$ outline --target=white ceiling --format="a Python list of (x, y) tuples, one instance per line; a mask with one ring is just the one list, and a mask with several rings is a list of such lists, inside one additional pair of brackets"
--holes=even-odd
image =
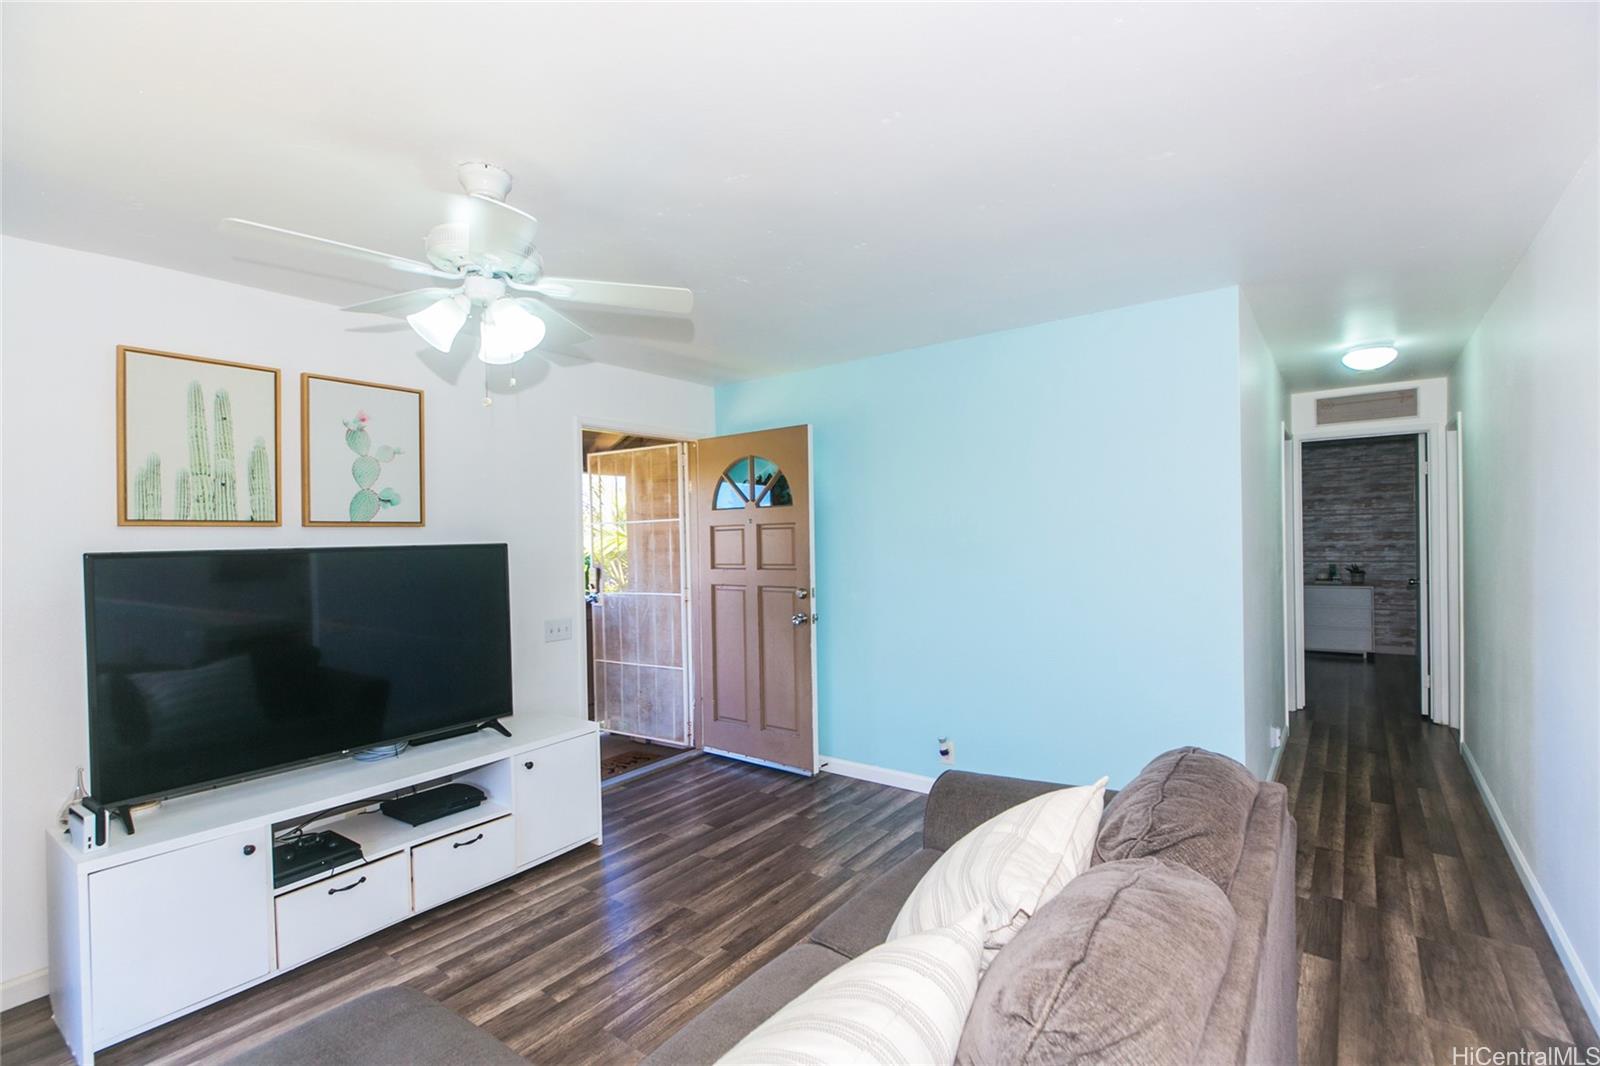
[(541, 216), (543, 254), (551, 274), (690, 286), (699, 295), (692, 342), (594, 341), (589, 356), (681, 376), (720, 381), (831, 362), (1237, 283), (1243, 286), (1293, 388), (1349, 382), (1336, 353), (1356, 341), (1396, 339), (1403, 357), (1373, 381), (1445, 370), (1597, 139), (1597, 7), (1592, 4), (1394, 4), (1238, 5), (126, 5), (8, 4), (4, 13), (4, 232), (341, 304), (408, 287), (405, 277), (219, 234), (217, 220), (234, 214), (413, 256), (445, 208), (457, 159), (489, 159), (517, 175), (511, 201)]

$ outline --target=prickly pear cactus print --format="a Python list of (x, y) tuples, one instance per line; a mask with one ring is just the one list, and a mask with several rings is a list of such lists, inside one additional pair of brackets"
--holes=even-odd
[(346, 444), (356, 456), (351, 467), (352, 477), (358, 487), (350, 502), (349, 513), (351, 522), (370, 522), (385, 508), (394, 506), (400, 502), (400, 495), (391, 486), (375, 492), (372, 487), (381, 473), (382, 464), (392, 461), (403, 450), (386, 445), (373, 448), (368, 427), (370, 419), (366, 411), (357, 411), (354, 418), (344, 421)]

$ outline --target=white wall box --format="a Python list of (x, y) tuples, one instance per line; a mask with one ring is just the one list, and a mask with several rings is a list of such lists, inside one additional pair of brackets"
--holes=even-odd
[[(600, 838), (599, 744), (595, 723), (575, 718), (519, 714), (508, 721), (513, 739), (486, 732), (416, 747), (384, 762), (329, 761), (170, 800), (138, 820), (133, 836), (114, 823), (105, 847), (86, 853), (73, 850), (65, 834), (50, 831), (47, 841), (51, 1002), (55, 1020), (77, 1062), (89, 1066), (96, 1051), (200, 1008), (409, 917)], [(310, 828), (332, 828), (363, 845), (360, 861), (274, 890), (271, 854), (273, 830), (336, 809), (346, 812), (309, 822)], [(485, 791), (488, 800), (478, 807), (414, 827), (382, 815), (374, 805), (387, 795), (447, 779), (471, 782)]]

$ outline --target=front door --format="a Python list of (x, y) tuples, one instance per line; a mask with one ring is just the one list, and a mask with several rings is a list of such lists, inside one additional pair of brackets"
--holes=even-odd
[(696, 652), (695, 691), (704, 748), (715, 753), (750, 758), (811, 774), (816, 769), (812, 678), (814, 605), (812, 582), (809, 427), (803, 426), (702, 440), (696, 445), (694, 578), (692, 591)]

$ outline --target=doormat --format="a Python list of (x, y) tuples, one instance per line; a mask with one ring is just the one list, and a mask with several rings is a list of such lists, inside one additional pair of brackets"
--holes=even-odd
[(664, 757), (671, 753), (663, 752), (659, 754), (646, 752), (630, 751), (607, 756), (601, 761), (601, 779), (613, 777), (639, 768)]

